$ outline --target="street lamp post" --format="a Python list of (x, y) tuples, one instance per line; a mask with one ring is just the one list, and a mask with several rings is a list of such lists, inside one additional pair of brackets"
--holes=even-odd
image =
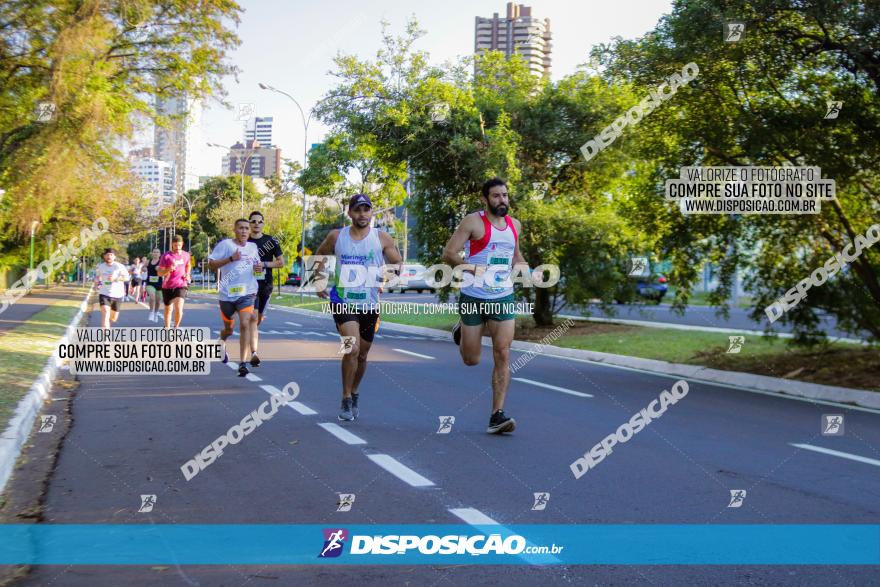
[(30, 231), (30, 256), (29, 269), (32, 271), (34, 267), (34, 243), (35, 231), (39, 221), (35, 220), (31, 222)]
[[(245, 167), (255, 152), (256, 147), (251, 147), (250, 152), (246, 158), (240, 157), (241, 165), (241, 171), (240, 169), (241, 177), (241, 213), (244, 214), (244, 183)], [(216, 143), (207, 142), (207, 146), (225, 149), (228, 148), (224, 146)]]
[[(289, 94), (267, 84), (259, 83), (261, 89), (278, 93), (287, 97), (297, 106), (302, 118), (304, 129), (303, 163), (302, 172), (306, 170), (308, 151), (308, 129), (315, 107), (324, 100), (317, 102), (313, 108), (309, 110), (308, 118), (296, 99)], [(303, 294), (302, 290), (305, 273), (305, 263), (304, 256), (305, 248), (305, 235), (306, 213), (307, 198), (305, 188), (301, 186), (303, 191), (301, 227), (302, 227), (300, 250), (300, 302), (302, 302)]]
[[(50, 259), (52, 255), (52, 251), (53, 235), (46, 235), (47, 245), (47, 255), (46, 259)], [(51, 264), (50, 266), (50, 270), (48, 275), (46, 276), (45, 283), (47, 290), (52, 279)]]
[(185, 195), (181, 194), (180, 197), (182, 197), (187, 204), (188, 208), (188, 242), (187, 249), (191, 254), (191, 244), (192, 222), (192, 203), (198, 200), (198, 197), (194, 198), (191, 200)]

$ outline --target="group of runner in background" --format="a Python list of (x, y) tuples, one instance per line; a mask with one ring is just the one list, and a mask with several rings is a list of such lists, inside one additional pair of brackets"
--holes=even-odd
[[(508, 214), (510, 203), (506, 181), (495, 177), (484, 184), (481, 191), (483, 210), (466, 215), (443, 250), (443, 260), (453, 268), (461, 266), (462, 273), (471, 275), (459, 298), (460, 320), (451, 333), (465, 365), (476, 366), (480, 361), (483, 334), (491, 336), (494, 365), (492, 376), (492, 406), (487, 430), (491, 435), (512, 432), (517, 424), (503, 409), (510, 381), (509, 355), (514, 333), (513, 289), (510, 278), (512, 268), (531, 271), (520, 251), (519, 241), (522, 225)], [(332, 256), (341, 261), (332, 287), (317, 291), (319, 297), (330, 300), (330, 312), (349, 352), (341, 355), (342, 398), (338, 420), (348, 423), (359, 418), (359, 387), (367, 367), (367, 357), (380, 322), (379, 299), (382, 285), (344, 285), (339, 276), (346, 270), (356, 269), (365, 272), (387, 266), (397, 276), (404, 261), (391, 235), (372, 227), (373, 206), (368, 194), (356, 194), (349, 200), (348, 215), (353, 224), (330, 231), (316, 252), (316, 265), (310, 270), (317, 275), (326, 275), (326, 259)], [(244, 377), (261, 362), (257, 354), (259, 331), (272, 290), (272, 269), (286, 266), (278, 239), (263, 233), (264, 215), (257, 210), (248, 217), (236, 220), (233, 226), (234, 236), (218, 242), (208, 257), (208, 269), (219, 273), (217, 290), (222, 322), (220, 338), (224, 343), (224, 364), (229, 361), (224, 342), (233, 334), (235, 315), (240, 321), (238, 376)], [(140, 295), (148, 297), (149, 321), (158, 321), (159, 291), (163, 299), (165, 328), (180, 327), (193, 264), (189, 253), (183, 251), (183, 238), (175, 235), (169, 252), (162, 254), (154, 248), (148, 261), (136, 257), (130, 268), (116, 262), (114, 249), (106, 249), (96, 274), (103, 327), (108, 328), (118, 319), (119, 307), (125, 296), (125, 282), (130, 281), (130, 298), (140, 303)], [(492, 268), (491, 277), (482, 277), (488, 268)]]
[(166, 328), (179, 327), (182, 320), (184, 303), (191, 282), (192, 262), (190, 254), (183, 250), (183, 238), (178, 235), (172, 238), (171, 250), (162, 255), (158, 248), (154, 248), (149, 259), (137, 257), (129, 266), (116, 261), (116, 249), (106, 248), (102, 255), (104, 262), (96, 266), (94, 282), (98, 290), (101, 313), (101, 327), (108, 328), (117, 321), (122, 302), (128, 300), (147, 305), (149, 312), (148, 321), (159, 322), (159, 301), (161, 296), (164, 307), (164, 324)]

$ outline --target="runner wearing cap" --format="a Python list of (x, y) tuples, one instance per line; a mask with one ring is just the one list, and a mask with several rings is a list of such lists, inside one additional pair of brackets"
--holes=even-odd
[[(513, 290), (510, 276), (512, 265), (526, 264), (517, 244), (521, 226), (519, 221), (508, 216), (509, 200), (506, 182), (499, 178), (494, 178), (485, 183), (482, 188), (485, 210), (465, 216), (443, 250), (443, 260), (452, 267), (464, 264), (463, 271), (470, 274), (463, 282), (459, 300), (460, 323), (453, 328), (453, 338), (460, 347), (460, 353), (466, 366), (474, 366), (479, 363), (481, 352), (481, 338), (485, 324), (492, 339), (494, 364), (492, 378), (492, 411), (487, 432), (497, 434), (513, 431), (516, 425), (514, 419), (505, 415), (503, 408), (510, 380), (509, 353), (514, 336), (515, 321)], [(466, 251), (464, 260), (459, 254), (462, 250)]]
[[(317, 256), (334, 254), (337, 261), (336, 282), (330, 290), (320, 289), (318, 296), (330, 300), (331, 313), (341, 336), (347, 337), (346, 353), (342, 355), (342, 394), (341, 411), (337, 419), (351, 422), (359, 416), (358, 389), (366, 368), (367, 358), (379, 321), (379, 290), (383, 264), (387, 262), (398, 272), (403, 259), (391, 235), (370, 226), (373, 213), (371, 199), (366, 194), (356, 194), (349, 201), (348, 213), (353, 225), (331, 231), (315, 252)], [(323, 271), (325, 263), (321, 259), (316, 265), (316, 271)], [(352, 278), (359, 273), (366, 273), (366, 281)]]

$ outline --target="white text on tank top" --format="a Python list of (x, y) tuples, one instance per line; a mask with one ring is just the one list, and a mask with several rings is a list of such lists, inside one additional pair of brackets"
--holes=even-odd
[[(360, 306), (374, 305), (378, 304), (378, 288), (369, 286), (374, 279), (371, 274), (376, 272), (376, 268), (370, 271), (370, 267), (382, 267), (383, 261), (382, 248), (377, 229), (371, 228), (366, 237), (360, 240), (351, 239), (349, 226), (340, 230), (334, 249), (339, 269), (336, 291), (341, 301), (347, 304), (356, 304)], [(355, 266), (365, 267), (367, 271), (354, 269)], [(345, 285), (345, 283), (355, 283), (358, 285)], [(364, 277), (358, 278), (358, 272)]]
[[(466, 241), (466, 262), (478, 266), (486, 266), (481, 286), (478, 281), (473, 285), (461, 288), (462, 293), (474, 297), (485, 299), (495, 299), (507, 296), (513, 293), (513, 288), (510, 279), (512, 263), (516, 242), (513, 228), (509, 225), (502, 229), (497, 228), (489, 222), (490, 237), (488, 242), (484, 248), (471, 256), (470, 249), (473, 241)], [(485, 213), (481, 212), (479, 217), (484, 218)]]

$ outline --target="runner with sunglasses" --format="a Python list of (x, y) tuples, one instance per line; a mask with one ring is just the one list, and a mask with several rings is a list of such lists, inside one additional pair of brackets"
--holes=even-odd
[(257, 320), (251, 331), (251, 345), (252, 355), (250, 361), (251, 366), (256, 367), (261, 363), (258, 354), (259, 325), (265, 317), (266, 309), (273, 290), (272, 268), (283, 268), (285, 264), (282, 250), (277, 238), (263, 233), (264, 217), (260, 211), (254, 211), (249, 215), (250, 231), (249, 241), (257, 246), (263, 270), (255, 275), (258, 286), (256, 302)]

